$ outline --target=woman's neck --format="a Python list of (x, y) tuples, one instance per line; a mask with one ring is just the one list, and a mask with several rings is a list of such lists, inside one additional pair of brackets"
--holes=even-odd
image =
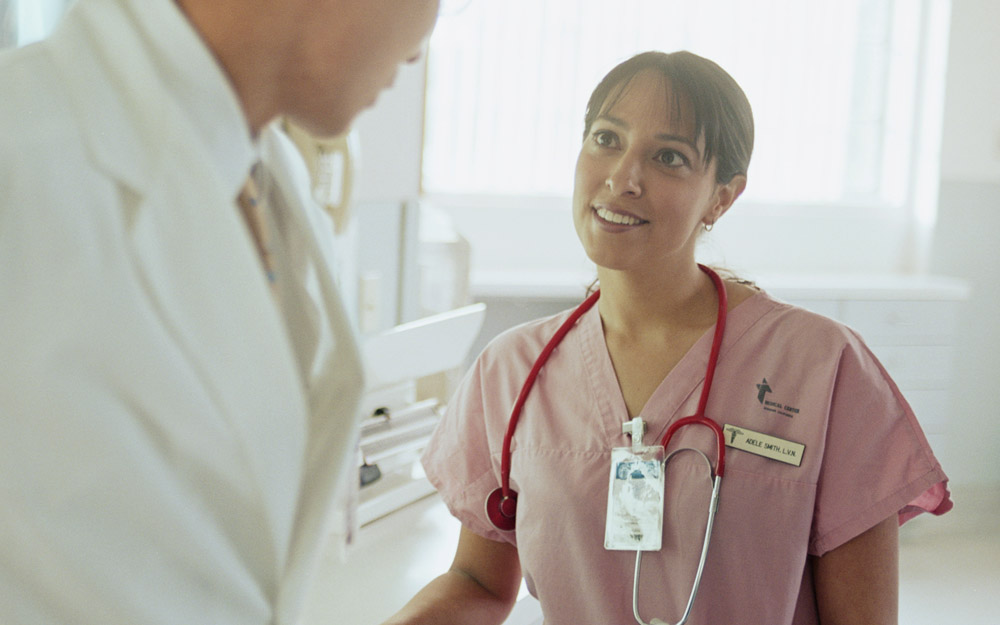
[(716, 320), (718, 303), (717, 294), (710, 278), (694, 264), (672, 271), (638, 276), (631, 272), (598, 269), (601, 292), (599, 308), (606, 333), (610, 332), (623, 336), (639, 337), (652, 334), (672, 333), (678, 331), (703, 329), (711, 326)]

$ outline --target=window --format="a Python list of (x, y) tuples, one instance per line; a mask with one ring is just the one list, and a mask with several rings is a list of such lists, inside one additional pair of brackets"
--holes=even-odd
[(924, 51), (926, 3), (915, 0), (706, 0), (701, 2), (666, 0), (508, 0), (504, 2), (469, 0), (449, 12), (448, 1), (431, 40), (428, 67), (422, 188), (428, 197), (570, 197), (575, 157), (580, 145), (585, 104), (592, 88), (613, 65), (639, 51), (687, 49), (717, 61), (743, 86), (754, 108), (757, 138), (744, 202), (771, 205), (866, 205), (885, 211), (905, 211), (912, 189)]
[(0, 49), (7, 47), (13, 47), (26, 44), (39, 40), (49, 33), (71, 0), (0, 0)]

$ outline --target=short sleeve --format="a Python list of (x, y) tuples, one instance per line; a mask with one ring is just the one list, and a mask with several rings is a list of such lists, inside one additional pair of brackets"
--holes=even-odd
[(483, 537), (500, 542), (514, 542), (514, 534), (499, 531), (490, 524), (485, 514), (485, 502), (489, 493), (499, 486), (498, 472), (494, 467), (491, 439), (496, 440), (496, 433), (491, 437), (487, 427), (483, 387), (483, 360), (481, 356), (466, 375), (449, 404), (422, 457), (422, 464), (429, 480), (436, 489), (451, 512), (466, 528)]
[(832, 391), (822, 468), (819, 477), (812, 532), (809, 550), (812, 555), (821, 555), (841, 545), (896, 513), (901, 524), (924, 511), (942, 515), (952, 508), (946, 477), (932, 452), (911, 408), (877, 359), (856, 335), (851, 333), (841, 354)]

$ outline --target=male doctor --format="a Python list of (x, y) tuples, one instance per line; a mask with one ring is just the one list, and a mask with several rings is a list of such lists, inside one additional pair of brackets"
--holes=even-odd
[[(296, 624), (331, 518), (331, 500), (351, 460), (356, 431), (355, 410), (362, 383), (356, 342), (332, 280), (331, 224), (308, 197), (306, 170), (291, 144), (270, 122), (280, 115), (321, 136), (339, 133), (393, 81), (398, 64), (415, 59), (437, 16), (438, 0), (78, 0), (48, 40), (0, 55), (0, 464), (0, 624)], [(242, 198), (255, 216), (236, 207), (252, 170), (260, 193)]]

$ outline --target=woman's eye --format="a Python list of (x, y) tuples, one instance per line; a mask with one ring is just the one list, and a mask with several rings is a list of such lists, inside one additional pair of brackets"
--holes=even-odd
[(593, 140), (598, 146), (605, 147), (614, 147), (617, 143), (617, 138), (614, 133), (606, 130), (598, 130), (593, 133)]
[(657, 154), (657, 160), (663, 164), (672, 167), (679, 167), (687, 164), (688, 160), (683, 154), (674, 150), (664, 150)]

